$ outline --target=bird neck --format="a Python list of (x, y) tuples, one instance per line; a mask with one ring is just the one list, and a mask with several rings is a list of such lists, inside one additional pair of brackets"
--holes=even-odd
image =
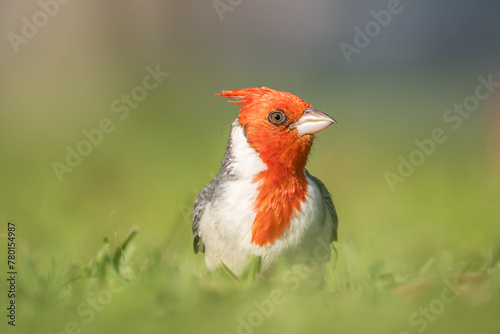
[(246, 131), (236, 119), (232, 126), (232, 130), (223, 164), (223, 168), (230, 174), (235, 174), (245, 178), (251, 176), (251, 181), (257, 185), (257, 195), (253, 205), (253, 210), (256, 214), (252, 226), (252, 237), (251, 242), (260, 246), (265, 246), (279, 238), (289, 228), (292, 217), (296, 217), (300, 210), (301, 203), (306, 201), (308, 183), (305, 173), (305, 167), (313, 140), (313, 136), (305, 136), (296, 141), (263, 138), (259, 138), (257, 134)]
[(267, 168), (255, 176), (254, 180), (258, 185), (258, 193), (254, 205), (254, 211), (257, 213), (252, 226), (252, 238), (251, 242), (260, 246), (265, 246), (280, 238), (284, 232), (290, 228), (290, 224), (292, 217), (297, 217), (302, 202), (306, 200), (308, 184), (304, 169), (305, 167), (312, 142), (305, 145), (292, 145), (273, 151), (273, 147), (269, 146), (259, 154)]

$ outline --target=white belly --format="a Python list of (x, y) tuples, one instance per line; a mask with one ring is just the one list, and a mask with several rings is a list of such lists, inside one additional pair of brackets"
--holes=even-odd
[[(200, 232), (205, 244), (205, 258), (207, 267), (211, 271), (215, 270), (221, 261), (232, 270), (234, 274), (240, 275), (246, 267), (250, 255), (262, 256), (262, 269), (266, 270), (278, 257), (287, 256), (311, 255), (316, 247), (323, 247), (328, 244), (332, 224), (324, 221), (330, 218), (325, 213), (320, 191), (309, 177), (308, 196), (302, 204), (297, 218), (292, 217), (290, 223), (289, 230), (285, 231), (279, 239), (263, 247), (251, 243), (252, 227), (256, 214), (252, 209), (257, 195), (257, 185), (246, 179), (227, 182), (220, 196), (206, 207), (203, 219), (200, 225)], [(328, 246), (328, 255), (330, 250)]]

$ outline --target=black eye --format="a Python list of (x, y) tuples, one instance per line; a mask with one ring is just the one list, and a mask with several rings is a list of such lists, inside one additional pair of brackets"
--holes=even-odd
[(276, 125), (280, 125), (286, 122), (287, 119), (283, 111), (279, 110), (274, 110), (276, 111), (273, 111), (269, 114), (268, 119), (271, 122)]

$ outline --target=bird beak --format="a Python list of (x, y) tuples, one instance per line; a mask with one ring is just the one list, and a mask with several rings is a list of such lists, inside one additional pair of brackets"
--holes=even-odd
[(290, 130), (297, 129), (298, 135), (314, 134), (326, 128), (336, 122), (333, 118), (326, 114), (320, 111), (311, 108), (307, 108), (304, 112), (301, 118), (296, 122), (291, 124), (289, 127)]

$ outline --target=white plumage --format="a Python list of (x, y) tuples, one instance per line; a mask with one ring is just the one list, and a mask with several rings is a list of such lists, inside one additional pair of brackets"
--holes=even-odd
[[(331, 236), (336, 228), (336, 216), (333, 218), (324, 200), (320, 187), (314, 179), (307, 174), (308, 188), (306, 201), (302, 203), (297, 218), (291, 218), (289, 230), (284, 232), (282, 236), (269, 245), (263, 247), (251, 243), (251, 230), (256, 214), (253, 210), (255, 200), (258, 194), (257, 183), (253, 182), (256, 175), (267, 168), (259, 156), (258, 152), (249, 145), (239, 123), (236, 119), (232, 125), (227, 151), (229, 164), (225, 166), (227, 170), (217, 176), (226, 175), (225, 179), (217, 180), (217, 188), (211, 201), (207, 202), (198, 223), (198, 235), (203, 241), (207, 268), (211, 271), (215, 270), (221, 261), (232, 270), (235, 275), (241, 275), (247, 264), (249, 255), (262, 256), (262, 270), (267, 270), (276, 259), (285, 255), (296, 256), (298, 260), (307, 256), (314, 256), (313, 251), (318, 247), (323, 247), (331, 242)], [(321, 260), (325, 260), (323, 255)]]

